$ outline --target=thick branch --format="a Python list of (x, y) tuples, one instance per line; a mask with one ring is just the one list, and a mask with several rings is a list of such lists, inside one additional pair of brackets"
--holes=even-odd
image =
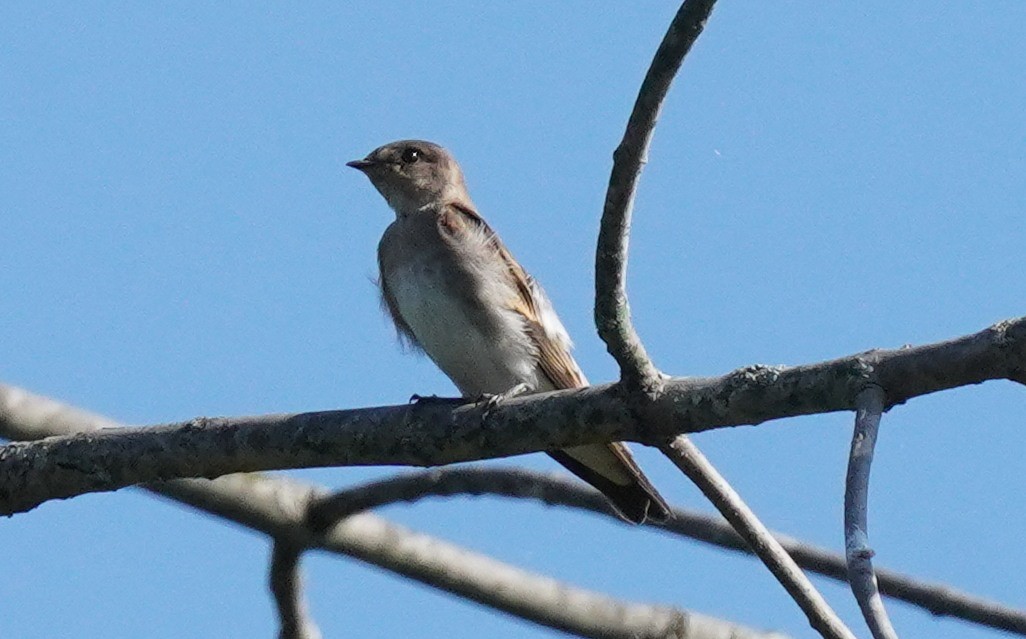
[(656, 445), (672, 436), (793, 416), (854, 409), (854, 399), (872, 376), (884, 390), (888, 407), (920, 395), (992, 379), (1022, 379), (1026, 370), (1026, 318), (1019, 318), (955, 340), (913, 348), (873, 351), (823, 363), (794, 367), (751, 366), (717, 378), (672, 378), (646, 412), (649, 419), (639, 420), (613, 384), (515, 398), (490, 409), (486, 417), (475, 405), (453, 408), (444, 404), (400, 406), (257, 417), (201, 419), (169, 426), (114, 429), (29, 443), (16, 443), (0, 448), (0, 515), (26, 511), (47, 500), (116, 489), (134, 484), (184, 477), (211, 477), (236, 472), (322, 466), (367, 465), (427, 466), (520, 454), (606, 441), (627, 440)]
[(807, 578), (799, 567), (740, 497), (691, 441), (687, 436), (678, 436), (662, 448), (665, 455), (687, 475), (733, 527), (781, 584), (805, 614), (811, 626), (825, 639), (856, 639)]
[(599, 335), (620, 366), (621, 378), (632, 389), (640, 389), (650, 393), (659, 389), (661, 380), (633, 326), (626, 294), (626, 276), (627, 252), (633, 204), (638, 183), (662, 103), (685, 56), (701, 33), (716, 0), (688, 0), (682, 4), (656, 52), (639, 92), (622, 141), (614, 153), (614, 161), (603, 210), (596, 254), (596, 288), (595, 319)]
[[(355, 515), (326, 531), (316, 531), (307, 526), (307, 505), (324, 496), (323, 490), (284, 478), (271, 478), (252, 474), (224, 476), (216, 480), (182, 480), (146, 486), (150, 491), (264, 533), (294, 547), (314, 547), (349, 556), (490, 607), (544, 625), (587, 637), (617, 638), (716, 639), (733, 636), (739, 639), (781, 639), (780, 635), (759, 632), (724, 621), (674, 608), (628, 603), (564, 585), (390, 523), (372, 514)], [(116, 427), (115, 422), (15, 388), (0, 385), (0, 437), (34, 439), (56, 434)]]
[[(337, 500), (306, 487), (320, 503), (350, 504), (343, 508), (355, 513), (359, 504), (369, 507), (430, 494), (485, 493), (538, 498), (546, 503), (570, 506), (610, 514), (607, 502), (596, 492), (571, 479), (518, 470), (449, 468), (408, 475), (352, 489), (352, 500), (339, 495)], [(249, 475), (229, 476), (213, 482), (185, 480), (150, 486), (151, 491), (272, 535), (291, 534), (302, 513), (289, 511), (281, 515), (268, 516), (277, 495), (287, 495), (300, 490), (300, 485), (289, 481), (287, 490), (271, 479)], [(1026, 636), (1026, 613), (1001, 604), (960, 592), (944, 584), (924, 582), (886, 569), (876, 570), (882, 593), (924, 608), (936, 615), (952, 616)], [(16, 439), (36, 439), (63, 433), (119, 427), (116, 422), (18, 389), (0, 385), (0, 436)], [(728, 524), (716, 517), (679, 509), (662, 529), (736, 551), (751, 552)], [(801, 567), (841, 581), (847, 581), (844, 557), (779, 534), (776, 537)], [(342, 511), (325, 510), (322, 516), (329, 517)], [(372, 554), (363, 560), (379, 565)], [(268, 502), (260, 509), (250, 504)]]
[(858, 396), (854, 431), (850, 453), (844, 503), (844, 527), (846, 555), (850, 585), (874, 639), (897, 639), (897, 635), (886, 612), (878, 589), (871, 558), (873, 554), (868, 538), (868, 484), (879, 424), (883, 411), (884, 393), (876, 384), (871, 384)]

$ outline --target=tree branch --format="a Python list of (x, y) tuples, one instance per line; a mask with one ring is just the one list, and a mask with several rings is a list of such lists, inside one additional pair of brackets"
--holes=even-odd
[(181, 424), (143, 428), (119, 428), (28, 443), (13, 443), (0, 448), (0, 514), (23, 512), (47, 500), (121, 488), (133, 484), (184, 477), (211, 477), (236, 472), (308, 467), (382, 464), (424, 466), (514, 455), (600, 442), (625, 440), (657, 445), (675, 435), (808, 414), (854, 409), (854, 399), (872, 375), (884, 390), (886, 408), (916, 396), (993, 379), (1020, 379), (1026, 369), (1026, 318), (1018, 318), (962, 338), (915, 348), (871, 351), (828, 362), (795, 367), (751, 366), (717, 378), (671, 378), (640, 420), (613, 384), (519, 397), (490, 408), (486, 417), (478, 406), (412, 405), (257, 417), (197, 419)]
[(874, 553), (869, 545), (868, 530), (868, 484), (879, 424), (883, 411), (884, 393), (878, 385), (870, 384), (856, 399), (857, 409), (847, 475), (844, 505), (846, 558), (850, 585), (874, 639), (897, 639), (897, 635), (890, 621), (879, 593), (871, 559)]
[[(655, 639), (783, 639), (782, 635), (758, 632), (742, 626), (676, 608), (629, 603), (566, 585), (393, 524), (372, 514), (355, 515), (323, 532), (307, 526), (308, 505), (326, 495), (322, 489), (288, 479), (247, 474), (225, 476), (215, 480), (181, 480), (145, 486), (146, 490), (267, 534), (280, 542), (303, 548), (318, 548), (354, 558), (489, 607), (543, 625), (581, 636), (608, 639), (650, 638)], [(33, 439), (70, 432), (119, 427), (116, 422), (13, 387), (0, 385), (0, 435), (11, 438)]]
[[(359, 512), (359, 505), (369, 508), (396, 501), (410, 501), (426, 495), (495, 494), (539, 499), (548, 504), (569, 506), (607, 514), (612, 513), (599, 493), (569, 478), (515, 470), (456, 467), (413, 473), (355, 488), (331, 496), (314, 491), (318, 510), (333, 501), (345, 505), (341, 510), (324, 509), (322, 518)], [(153, 492), (272, 535), (288, 534), (299, 514), (291, 512), (282, 517), (265, 517), (260, 509), (247, 506), (250, 501), (272, 501), (281, 491), (271, 479), (250, 475), (236, 475), (212, 482), (185, 480), (150, 486)], [(1026, 612), (958, 591), (945, 584), (925, 582), (887, 569), (876, 569), (882, 594), (924, 608), (935, 615), (949, 616), (1026, 636)], [(116, 422), (12, 387), (0, 385), (0, 436), (16, 439), (38, 439), (56, 434), (119, 427)], [(720, 518), (682, 509), (674, 509), (672, 519), (657, 528), (738, 552), (752, 553), (734, 530)], [(840, 581), (848, 581), (844, 557), (780, 534), (774, 535), (801, 567)], [(380, 565), (371, 557), (363, 560)], [(343, 495), (352, 492), (352, 501)], [(289, 482), (298, 490), (300, 484)]]
[[(620, 367), (620, 379), (636, 412), (643, 420), (664, 390), (664, 376), (653, 364), (632, 323), (626, 291), (626, 273), (629, 238), (634, 199), (661, 106), (686, 54), (701, 33), (713, 7), (714, 0), (686, 0), (679, 9), (656, 53), (640, 89), (622, 141), (616, 150), (600, 227), (596, 257), (596, 289), (595, 318), (599, 334)], [(854, 637), (736, 493), (686, 436), (681, 435), (662, 449), (713, 502), (738, 530), (805, 612), (812, 626), (828, 637)]]
[(273, 546), (269, 575), (269, 586), (274, 598), (279, 613), (280, 623), (279, 639), (321, 639), (322, 635), (309, 613), (302, 592), (302, 578), (299, 565), (303, 549), (288, 542), (276, 541)]
[(687, 436), (679, 436), (662, 448), (665, 455), (694, 482), (752, 549), (804, 612), (811, 626), (824, 637), (830, 639), (855, 639), (854, 635), (844, 624), (807, 578), (798, 566), (739, 496), (691, 441)]
[(359, 514), (348, 518), (320, 534), (306, 525), (306, 509), (322, 492), (297, 482), (256, 476), (233, 475), (213, 480), (182, 480), (153, 487), (175, 499), (228, 518), (302, 547), (319, 548), (361, 560), (433, 587), (535, 623), (585, 637), (629, 639), (633, 637), (715, 639), (726, 635), (754, 639), (770, 639), (778, 635), (763, 633), (730, 623), (668, 606), (629, 603), (583, 589), (576, 588), (392, 523), (372, 514)]
[[(348, 515), (399, 502), (415, 502), (425, 498), (473, 495), (491, 495), (538, 500), (548, 505), (570, 507), (605, 515), (614, 521), (622, 523), (599, 492), (580, 482), (560, 474), (540, 473), (519, 468), (467, 467), (449, 467), (434, 470), (407, 473), (337, 491), (320, 499), (310, 510), (310, 519), (315, 529), (323, 529)], [(954, 617), (993, 628), (1026, 635), (1026, 612), (959, 591), (946, 584), (927, 582), (908, 575), (885, 569), (876, 569), (880, 590), (885, 595), (925, 609), (934, 615)], [(673, 508), (671, 518), (662, 524), (650, 521), (644, 525), (672, 534), (697, 540), (726, 549), (752, 555), (752, 550), (724, 519), (689, 509)], [(771, 534), (801, 568), (847, 583), (846, 557), (778, 533)]]
[(650, 394), (661, 389), (661, 376), (651, 361), (633, 326), (626, 294), (627, 251), (634, 200), (638, 183), (662, 103), (685, 56), (701, 33), (716, 0), (690, 0), (684, 2), (673, 19), (655, 55), (640, 89), (623, 138), (613, 156), (614, 160), (603, 210), (596, 254), (596, 284), (595, 319), (599, 335), (620, 367), (622, 381), (632, 390), (640, 390)]

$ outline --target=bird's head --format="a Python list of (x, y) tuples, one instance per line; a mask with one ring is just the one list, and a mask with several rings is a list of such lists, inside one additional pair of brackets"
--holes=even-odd
[(437, 144), (419, 140), (402, 140), (381, 146), (362, 159), (346, 163), (364, 173), (397, 214), (407, 214), (441, 202), (467, 199), (465, 182), (460, 167), (450, 153)]

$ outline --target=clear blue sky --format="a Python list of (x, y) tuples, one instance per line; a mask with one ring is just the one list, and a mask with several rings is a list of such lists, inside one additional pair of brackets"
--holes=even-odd
[[(343, 164), (394, 138), (420, 137), (446, 144), (463, 163), (475, 202), (525, 266), (545, 285), (578, 345), (577, 357), (593, 381), (611, 380), (616, 370), (591, 326), (593, 249), (608, 170), (641, 78), (676, 6), (672, 2), (612, 3), (304, 3), (300, 6), (36, 2), (0, 7), (0, 378), (137, 425), (197, 417), (402, 403), (412, 393), (450, 394), (453, 387), (428, 361), (402, 354), (380, 310), (372, 283), (375, 245), (391, 214), (366, 179)], [(722, 2), (688, 60), (665, 106), (637, 204), (629, 285), (636, 322), (659, 366), (675, 375), (714, 375), (751, 363), (798, 365), (869, 349), (944, 340), (1026, 312), (1023, 248), (1026, 244), (1026, 3), (898, 3), (875, 1), (852, 3)], [(7, 637), (271, 637), (277, 624), (264, 584), (268, 546), (259, 536), (130, 490), (51, 504), (0, 523), (0, 635)], [(997, 382), (912, 401), (885, 416), (872, 482), (871, 533), (879, 564), (1024, 606), (1023, 389)], [(486, 498), (388, 508), (385, 516), (581, 586), (634, 600), (664, 602), (804, 637), (812, 636), (796, 607), (756, 561), (584, 515)], [(770, 527), (840, 550), (842, 485), (852, 417), (838, 414), (704, 434), (697, 441)], [(343, 559), (314, 555), (306, 562), (312, 610), (327, 637), (549, 637), (555, 634)], [(998, 636), (891, 602), (895, 624), (905, 639)], [(652, 479), (675, 504), (709, 509), (695, 490), (656, 453), (637, 452)], [(328, 469), (298, 474), (328, 486), (346, 486), (395, 469)], [(848, 621), (859, 622), (845, 587), (816, 580)], [(536, 454), (512, 461), (550, 471), (556, 465)]]

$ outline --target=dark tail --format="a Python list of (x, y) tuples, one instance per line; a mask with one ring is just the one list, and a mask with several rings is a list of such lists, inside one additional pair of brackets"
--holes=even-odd
[(626, 521), (637, 524), (643, 523), (648, 519), (661, 522), (670, 518), (670, 508), (637, 465), (624, 443), (614, 443), (607, 445), (596, 445), (549, 452), (549, 455), (577, 476), (597, 489), (606, 497), (619, 515)]

